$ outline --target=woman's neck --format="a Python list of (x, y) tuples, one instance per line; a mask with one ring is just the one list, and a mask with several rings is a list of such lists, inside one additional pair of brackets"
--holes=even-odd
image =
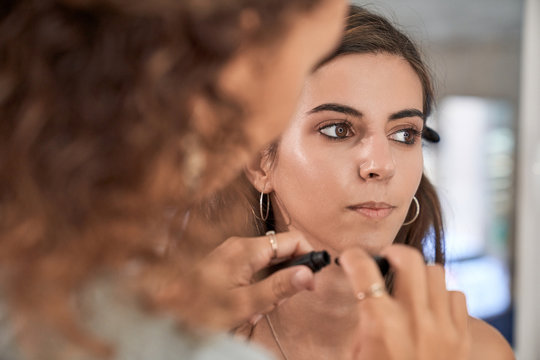
[[(326, 268), (316, 275), (316, 286), (314, 291), (297, 294), (276, 308), (268, 317), (270, 324), (263, 319), (256, 326), (252, 335), (252, 340), (261, 344), (274, 352), (278, 358), (282, 356), (279, 350), (278, 343), (281, 345), (288, 360), (342, 358), (346, 357), (341, 352), (345, 349), (350, 349), (349, 343), (354, 339), (357, 322), (357, 303), (350, 289), (348, 282), (340, 268), (334, 265)], [(276, 333), (274, 337), (270, 328), (271, 323)]]

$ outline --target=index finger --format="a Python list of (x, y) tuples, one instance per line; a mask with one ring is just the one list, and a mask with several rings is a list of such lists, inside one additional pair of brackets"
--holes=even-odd
[[(271, 264), (273, 260), (278, 259), (290, 258), (307, 253), (313, 250), (313, 248), (301, 233), (297, 231), (292, 231), (290, 232), (278, 233), (271, 235), (267, 235), (255, 238), (253, 238), (253, 248), (251, 250), (253, 254), (249, 261), (254, 273)], [(271, 244), (275, 238), (275, 245)]]
[(300, 232), (295, 231), (281, 233), (275, 234), (275, 241), (276, 257), (274, 257), (274, 248), (271, 243), (269, 236), (263, 236), (246, 238), (238, 237), (229, 238), (211, 253), (206, 259), (206, 264), (219, 264), (226, 263), (231, 271), (235, 272), (240, 267), (248, 267), (250, 272), (249, 277), (261, 269), (270, 265), (273, 259), (278, 258), (285, 258), (305, 254), (312, 250), (311, 246)]
[[(371, 289), (375, 287), (384, 287), (385, 282), (376, 263), (368, 253), (359, 248), (353, 248), (345, 251), (339, 258), (340, 265), (342, 266), (349, 279), (355, 295), (360, 300), (364, 300), (372, 291)], [(378, 294), (378, 296), (387, 296), (386, 290), (382, 293)]]

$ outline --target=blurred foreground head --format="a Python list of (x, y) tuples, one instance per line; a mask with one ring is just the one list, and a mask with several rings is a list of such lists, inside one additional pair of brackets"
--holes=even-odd
[[(17, 313), (51, 319), (64, 326), (70, 314), (69, 294), (103, 271), (124, 270), (127, 264), (136, 264), (137, 273), (148, 275), (178, 271), (178, 260), (173, 264), (156, 250), (170, 235), (168, 230), (192, 202), (225, 185), (250, 156), (282, 131), (293, 111), (305, 77), (318, 62), (331, 51), (341, 32), (345, 2), (333, 0), (155, 0), (7, 0), (0, 12), (0, 292)], [(196, 241), (185, 240), (189, 245), (196, 249)]]

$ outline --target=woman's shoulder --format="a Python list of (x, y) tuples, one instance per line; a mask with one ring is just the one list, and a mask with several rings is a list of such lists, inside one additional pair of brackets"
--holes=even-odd
[(503, 360), (507, 360), (515, 359), (515, 356), (510, 345), (506, 340), (496, 329), (486, 322), (476, 318), (470, 317), (469, 325), (472, 338), (471, 351), (471, 355), (470, 359), (491, 359), (495, 360), (499, 359)]

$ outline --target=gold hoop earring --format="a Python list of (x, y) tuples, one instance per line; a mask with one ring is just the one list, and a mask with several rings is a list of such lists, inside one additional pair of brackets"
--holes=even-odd
[(259, 204), (259, 208), (260, 214), (262, 220), (265, 221), (268, 219), (270, 207), (270, 198), (269, 194), (266, 194), (267, 195), (266, 210), (266, 211), (263, 215), (263, 200), (265, 193), (264, 192), (266, 184), (263, 188), (263, 189), (260, 194)]
[(416, 211), (414, 216), (410, 221), (406, 222), (403, 223), (402, 226), (406, 226), (412, 224), (418, 218), (420, 211), (420, 205), (416, 197), (417, 196), (413, 196), (413, 200), (416, 206)]

